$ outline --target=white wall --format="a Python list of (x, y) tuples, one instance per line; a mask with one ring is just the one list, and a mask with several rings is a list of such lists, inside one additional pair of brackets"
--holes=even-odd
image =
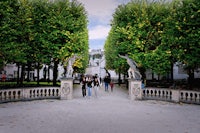
[(174, 73), (173, 77), (174, 75), (174, 79), (187, 79), (188, 78), (188, 74), (185, 73), (187, 72), (181, 71), (180, 72), (181, 67), (180, 69), (175, 63), (173, 67), (173, 73), (174, 71), (173, 75)]

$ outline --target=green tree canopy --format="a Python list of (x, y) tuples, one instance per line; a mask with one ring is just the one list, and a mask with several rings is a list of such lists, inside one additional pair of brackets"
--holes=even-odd
[[(111, 29), (108, 37), (104, 46), (106, 59), (106, 66), (111, 69), (117, 70), (122, 67), (127, 71), (128, 68), (126, 62), (122, 59), (118, 58), (118, 54), (127, 54), (134, 60), (138, 63), (141, 70), (151, 69), (155, 73), (163, 75), (173, 71), (173, 64), (178, 61), (183, 63), (189, 70), (199, 68), (199, 28), (200, 2), (197, 0), (183, 0), (167, 2), (168, 1), (158, 1), (139, 0), (135, 1), (132, 1), (124, 5), (121, 5), (118, 7), (113, 15), (113, 19), (111, 23)], [(141, 71), (143, 75), (144, 76), (143, 72)]]
[[(87, 15), (83, 5), (75, 0), (70, 1), (68, 0), (58, 0), (54, 1), (44, 0), (5, 0), (0, 3), (2, 5), (0, 9), (1, 16), (2, 20), (0, 20), (1, 27), (0, 29), (1, 33), (0, 40), (1, 47), (0, 56), (3, 57), (0, 62), (15, 63), (24, 66), (30, 66), (34, 63), (38, 70), (41, 68), (41, 64), (45, 64), (50, 65), (53, 61), (54, 65), (54, 83), (56, 83), (57, 75), (57, 68), (58, 64), (62, 64), (66, 59), (75, 54), (77, 54), (80, 58), (76, 64), (76, 68), (82, 72), (86, 67), (86, 63), (88, 60), (88, 44)], [(39, 70), (38, 73), (39, 76)]]

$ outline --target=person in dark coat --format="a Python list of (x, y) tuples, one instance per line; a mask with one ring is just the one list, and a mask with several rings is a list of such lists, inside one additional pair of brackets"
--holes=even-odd
[(80, 84), (81, 82), (82, 89), (82, 93), (83, 97), (86, 97), (86, 86), (87, 82), (86, 81), (86, 77), (84, 75), (81, 79)]
[(86, 81), (87, 81), (87, 86), (89, 99), (92, 95), (92, 90), (93, 82), (91, 78), (92, 77), (88, 77)]
[(94, 87), (95, 96), (98, 97), (98, 92), (100, 85), (98, 78), (99, 77), (94, 77), (93, 85)]
[(105, 91), (108, 91), (108, 87), (110, 83), (110, 78), (107, 74), (104, 79), (105, 89)]

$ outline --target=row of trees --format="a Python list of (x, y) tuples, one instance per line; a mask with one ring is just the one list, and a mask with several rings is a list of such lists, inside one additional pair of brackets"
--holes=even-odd
[[(87, 15), (83, 5), (74, 0), (73, 1), (65, 0), (58, 0), (54, 1), (48, 0), (5, 0), (0, 2), (0, 45), (0, 68), (2, 68), (5, 64), (10, 63), (17, 63), (18, 68), (22, 68), (21, 75), (24, 75), (24, 71), (30, 71), (36, 69), (38, 70), (37, 78), (39, 82), (39, 69), (41, 69), (42, 64), (46, 64), (49, 68), (53, 67), (53, 81), (54, 85), (56, 84), (57, 74), (57, 68), (59, 63), (61, 64), (65, 62), (68, 58), (76, 54), (80, 57), (79, 58), (74, 65), (74, 68), (80, 72), (84, 71), (87, 65), (88, 61), (88, 51), (89, 47), (88, 44)], [(21, 76), (21, 83), (23, 80), (23, 76)]]
[(112, 26), (107, 39), (104, 47), (105, 51), (106, 62), (106, 67), (109, 69), (113, 69), (120, 73), (126, 72), (128, 68), (126, 61), (118, 57), (118, 54), (126, 54), (133, 59), (139, 64), (139, 68), (145, 80), (145, 70), (150, 69), (155, 73), (159, 75), (166, 75), (171, 73), (171, 78), (173, 81), (173, 65), (175, 62), (179, 62), (184, 65), (185, 70), (188, 72), (190, 81), (194, 80), (194, 71), (200, 67), (200, 8), (200, 0), (174, 0), (170, 2), (164, 1), (156, 1), (150, 2), (147, 0), (134, 0), (125, 5), (122, 5), (118, 7), (113, 15), (113, 19), (111, 25)]

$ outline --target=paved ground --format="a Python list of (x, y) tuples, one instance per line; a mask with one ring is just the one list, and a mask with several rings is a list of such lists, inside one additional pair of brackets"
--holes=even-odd
[(124, 89), (115, 86), (115, 89), (113, 93), (104, 92), (103, 87), (100, 91), (100, 98), (91, 97), (93, 98), (82, 98), (81, 93), (80, 86), (76, 86), (74, 90), (74, 100), (46, 100), (26, 102), (20, 102), (0, 104), (0, 133), (147, 133), (200, 133), (200, 106), (198, 105), (179, 104), (157, 101), (130, 101), (128, 98), (128, 91)]

